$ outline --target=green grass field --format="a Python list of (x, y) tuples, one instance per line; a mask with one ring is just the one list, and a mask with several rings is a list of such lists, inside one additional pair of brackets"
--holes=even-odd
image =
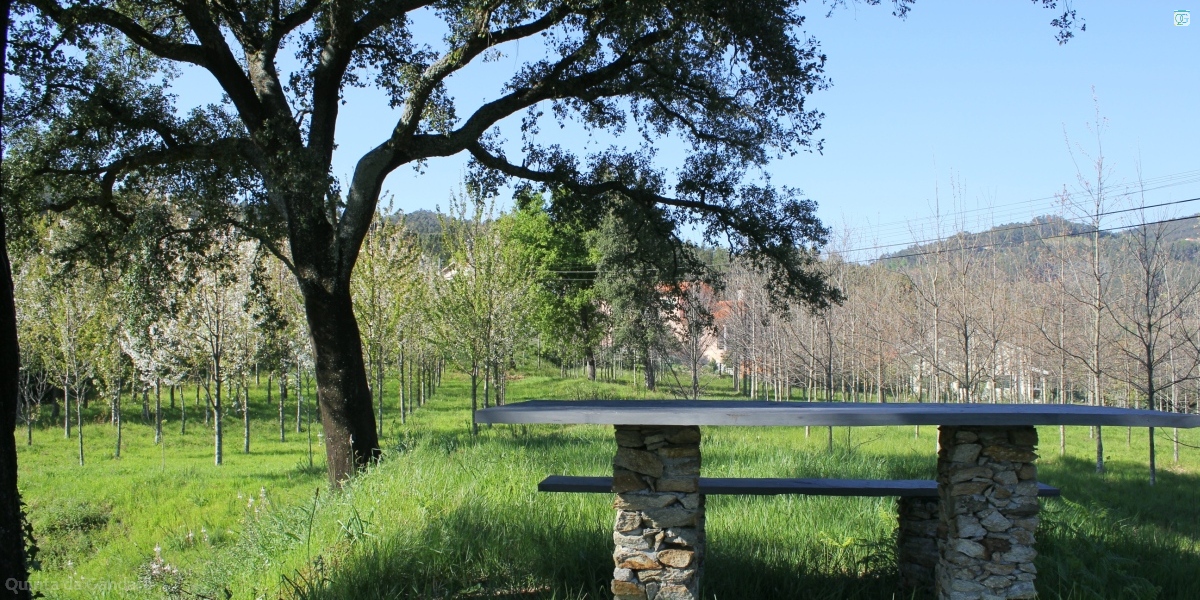
[[(325, 486), (323, 448), (316, 448), (314, 469), (308, 468), (307, 437), (288, 431), (288, 441), (280, 444), (274, 409), (263, 405), (254, 420), (251, 455), (241, 454), (241, 420), (228, 420), (225, 465), (212, 465), (212, 433), (190, 414), (188, 434), (180, 436), (177, 416), (167, 422), (165, 447), (154, 446), (152, 426), (140, 422), (140, 409), (128, 407), (123, 458), (111, 459), (113, 432), (107, 422), (87, 424), (88, 466), (77, 465), (75, 440), (65, 440), (60, 427), (37, 430), (32, 448), (20, 447), (21, 485), (42, 550), (43, 568), (32, 581), (51, 598), (115, 598), (604, 598), (611, 573), (611, 498), (601, 494), (538, 494), (535, 483), (547, 474), (609, 474), (612, 449), (611, 428), (596, 426), (497, 426), (470, 437), (466, 378), (449, 374), (438, 394), (405, 425), (384, 418), (385, 460), (338, 493)], [(1063, 499), (1044, 501), (1039, 540), (1039, 589), (1043, 598), (1197, 598), (1200, 588), (1200, 450), (1182, 447), (1180, 464), (1173, 464), (1167, 432), (1161, 432), (1159, 485), (1147, 486), (1146, 430), (1136, 430), (1128, 448), (1125, 429), (1105, 429), (1109, 473), (1094, 475), (1094, 444), (1085, 428), (1067, 428), (1067, 456), (1058, 457), (1058, 428), (1043, 428), (1040, 479), (1063, 488)], [(705, 598), (892, 598), (896, 583), (892, 538), (895, 525), (894, 500), (884, 498), (712, 497), (707, 504), (708, 550), (704, 587)], [(833, 451), (828, 450), (828, 429), (706, 427), (703, 447), (705, 476), (933, 477), (935, 428), (835, 428)], [(510, 383), (509, 399), (644, 397), (629, 385), (530, 375)], [(1181, 441), (1200, 447), (1200, 432), (1184, 431)]]

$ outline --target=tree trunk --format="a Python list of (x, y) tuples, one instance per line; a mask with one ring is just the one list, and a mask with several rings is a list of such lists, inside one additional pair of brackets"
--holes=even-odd
[[(16, 407), (19, 400), (19, 347), (14, 297), (14, 287), (7, 250), (5, 216), (0, 207), (0, 579), (19, 583), (11, 598), (29, 599), (27, 560), (21, 503), (18, 486), (18, 466), (14, 432)], [(6, 56), (10, 7), (10, 0), (0, 0), (0, 61)], [(6, 65), (0, 62), (0, 106), (3, 105), (4, 73)]]
[(405, 381), (405, 354), (402, 346), (399, 353), (398, 368), (398, 390), (400, 414), (402, 425), (406, 423), (407, 411), (405, 404), (409, 394), (407, 394), (405, 389), (406, 385)]
[(301, 375), (299, 365), (297, 365), (295, 380), (296, 382), (296, 393), (297, 403), (296, 410), (295, 433), (301, 433), (302, 429), (303, 401), (303, 393), (301, 385)]
[(82, 404), (80, 399), (83, 394), (79, 393), (77, 389), (75, 407), (76, 405), (76, 417), (79, 465), (84, 467), (84, 444), (82, 422)]
[(154, 411), (155, 431), (155, 445), (162, 443), (162, 435), (161, 382), (157, 379), (154, 384), (155, 394), (155, 407)]
[(596, 381), (596, 361), (593, 347), (589, 347), (585, 348), (585, 362), (588, 381)]
[[(286, 372), (280, 373), (279, 388), (279, 401), (278, 405), (279, 425), (280, 442), (286, 442), (286, 419), (285, 410), (287, 387), (287, 379)], [(268, 381), (268, 395), (273, 383), (270, 375)]]
[(348, 286), (336, 286), (331, 290), (315, 281), (300, 281), (313, 346), (318, 399), (325, 440), (328, 474), (331, 484), (339, 486), (357, 470), (378, 459), (380, 451), (358, 327)]
[(473, 362), (471, 372), (471, 429), (472, 435), (478, 435), (478, 425), (476, 420), (477, 402), (478, 376), (478, 362)]
[(71, 420), (69, 383), (69, 379), (64, 381), (63, 386), (63, 412), (64, 434), (65, 439), (69, 440), (71, 436)]
[(644, 373), (644, 381), (647, 391), (654, 391), (656, 386), (655, 367), (653, 359), (648, 351), (643, 351), (642, 358)]
[(1156, 452), (1154, 435), (1155, 431), (1155, 427), (1148, 427), (1149, 437), (1149, 484), (1153, 487), (1156, 483)]
[(490, 361), (485, 360), (483, 366), (484, 366), (483, 379), (484, 386), (483, 393), (483, 408), (489, 408), (489, 403), (492, 387), (491, 385), (493, 368), (491, 365)]
[(122, 433), (121, 402), (121, 382), (118, 381), (113, 407), (113, 416), (116, 429), (114, 457), (118, 459), (121, 457)]
[(382, 348), (377, 348), (379, 359), (377, 359), (376, 386), (376, 393), (378, 397), (378, 416), (377, 420), (379, 431), (383, 429), (384, 403), (385, 398), (384, 391), (384, 363), (382, 359)]
[(219, 384), (215, 386), (216, 392), (216, 397), (212, 407), (214, 428), (215, 442), (214, 456), (215, 464), (219, 466), (223, 464), (223, 425), (221, 401), (220, 397), (221, 393), (221, 388)]
[(248, 387), (244, 382), (241, 386), (242, 395), (243, 430), (244, 436), (243, 451), (246, 455), (250, 453), (250, 419), (248, 402), (249, 398), (249, 392)]
[[(181, 435), (186, 434), (186, 399), (183, 384), (181, 381), (178, 388), (179, 394), (179, 402), (181, 414)], [(174, 388), (172, 388), (172, 398), (174, 398)]]

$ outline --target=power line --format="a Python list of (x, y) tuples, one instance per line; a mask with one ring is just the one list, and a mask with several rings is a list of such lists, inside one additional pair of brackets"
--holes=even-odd
[[(944, 241), (945, 238), (931, 238), (927, 239), (890, 244), (885, 244), (848, 250), (844, 252), (845, 254), (865, 252), (898, 246), (916, 246)], [(1105, 212), (1088, 216), (1097, 218), (1130, 212), (1200, 201), (1200, 197), (1182, 200)], [(1045, 226), (1045, 223), (1027, 223), (990, 229), (979, 233), (991, 233)]]
[[(1191, 216), (1166, 219), (1131, 225), (1127, 225), (1094, 230), (1053, 235), (1038, 238), (1038, 241), (1102, 233), (1168, 223), (1190, 220), (1200, 218), (1196, 214)], [(883, 260), (889, 260), (921, 256), (946, 251), (940, 249), (890, 256)], [(989, 244), (985, 244), (967, 247), (954, 248), (955, 251), (985, 249), (1005, 245), (1005, 242), (997, 242)], [(1006, 245), (1018, 245), (1015, 243), (1009, 243)]]
[[(957, 221), (970, 214), (1000, 210), (1000, 220), (1026, 214), (1031, 206), (1042, 202), (1059, 199), (1057, 195), (1053, 195), (1004, 204), (967, 209), (949, 213), (882, 223), (869, 227), (875, 234), (890, 233), (899, 228), (903, 232), (925, 222), (937, 220)], [(1143, 191), (1150, 191), (1192, 183), (1200, 182), (1200, 169), (1170, 174), (1143, 180), (1137, 184), (1129, 184), (1115, 188), (1113, 195), (1117, 197), (1125, 197)], [(1051, 210), (1056, 207), (1052, 205), (1038, 209), (1039, 212)]]

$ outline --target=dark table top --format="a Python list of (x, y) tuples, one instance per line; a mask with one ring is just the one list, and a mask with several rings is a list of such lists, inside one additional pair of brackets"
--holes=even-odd
[(1046, 425), (1081, 425), (1200, 428), (1200, 415), (1133, 409), (1054, 404), (859, 403), (736, 401), (632, 400), (598, 400), (584, 401), (536, 400), (479, 410), (476, 417), (480, 423), (536, 424), (681, 425), (792, 426), (990, 425), (995, 426)]

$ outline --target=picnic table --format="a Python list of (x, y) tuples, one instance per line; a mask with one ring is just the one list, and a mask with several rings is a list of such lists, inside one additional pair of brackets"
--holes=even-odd
[[(602, 491), (606, 485), (615, 496), (614, 571), (611, 590), (617, 600), (687, 600), (698, 598), (705, 548), (704, 510), (706, 493), (751, 494), (886, 495), (899, 496), (899, 569), (906, 585), (928, 587), (940, 600), (1035, 598), (1034, 538), (1039, 512), (1038, 496), (1055, 496), (1059, 490), (1037, 482), (1037, 425), (1163, 427), (1200, 428), (1200, 416), (1156, 411), (1058, 404), (830, 403), (793, 402), (633, 400), (560, 401), (525, 401), (478, 411), (479, 422), (499, 424), (587, 424), (614, 425), (616, 446), (612, 478), (551, 476), (541, 483), (543, 491)], [(891, 481), (820, 479), (701, 479), (701, 426), (743, 426), (851, 426), (935, 425), (939, 427), (936, 481), (905, 480)]]

